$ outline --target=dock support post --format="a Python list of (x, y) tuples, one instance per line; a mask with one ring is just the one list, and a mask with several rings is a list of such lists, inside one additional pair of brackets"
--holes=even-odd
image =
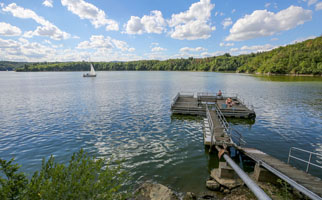
[[(254, 194), (258, 199), (263, 200), (271, 200), (271, 199), (256, 183), (241, 169), (239, 167), (226, 153), (222, 153), (224, 158), (227, 162), (234, 170), (238, 175), (244, 182), (248, 187)], [(218, 151), (219, 153), (222, 149), (220, 147), (216, 146), (216, 148)]]

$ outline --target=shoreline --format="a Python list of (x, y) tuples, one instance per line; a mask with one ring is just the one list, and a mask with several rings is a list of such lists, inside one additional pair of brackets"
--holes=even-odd
[[(239, 74), (265, 76), (282, 76), (301, 77), (322, 77), (322, 74), (295, 74), (291, 73), (285, 74), (269, 73), (271, 72), (266, 73), (262, 73), (258, 72), (254, 73), (241, 72), (233, 71), (199, 71), (177, 70), (173, 71), (175, 70), (100, 70), (102, 71), (96, 70), (96, 72), (205, 72), (224, 73)], [(10, 71), (0, 71), (1, 72), (89, 72), (87, 71), (44, 71), (18, 71), (12, 70)]]

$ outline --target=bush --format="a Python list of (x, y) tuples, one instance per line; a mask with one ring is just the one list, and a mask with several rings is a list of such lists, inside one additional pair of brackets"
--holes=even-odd
[(120, 165), (111, 168), (110, 163), (106, 164), (104, 159), (98, 159), (89, 156), (81, 150), (79, 152), (73, 155), (68, 165), (56, 163), (52, 155), (47, 162), (43, 159), (41, 170), (36, 172), (29, 181), (23, 173), (18, 173), (19, 165), (12, 165), (13, 158), (9, 163), (4, 160), (0, 160), (1, 167), (0, 170), (6, 175), (6, 179), (1, 178), (0, 193), (0, 199), (85, 199), (125, 199), (127, 193), (121, 192), (122, 185), (126, 180), (126, 174), (121, 169)]

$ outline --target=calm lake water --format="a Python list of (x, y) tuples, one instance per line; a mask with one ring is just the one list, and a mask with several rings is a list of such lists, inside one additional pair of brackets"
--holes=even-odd
[[(201, 72), (98, 72), (97, 78), (82, 78), (82, 72), (48, 72), (28, 73), (0, 72), (0, 158), (8, 160), (13, 157), (23, 166), (22, 170), (29, 174), (40, 168), (42, 158), (54, 155), (58, 161), (64, 162), (68, 161), (73, 152), (77, 152), (81, 147), (93, 155), (107, 158), (112, 157), (125, 159), (124, 165), (132, 176), (132, 183), (150, 180), (169, 186), (174, 190), (183, 192), (188, 191), (196, 192), (204, 190), (209, 171), (214, 167), (215, 154), (209, 155), (203, 144), (201, 118), (171, 116), (170, 107), (172, 98), (180, 91), (209, 91), (216, 92), (220, 89), (226, 92), (237, 93), (254, 105), (257, 116), (255, 122), (234, 120), (229, 120), (243, 135), (248, 147), (256, 148), (287, 162), (289, 148), (293, 146), (316, 152), (322, 153), (322, 78), (306, 77), (267, 77), (236, 74)], [(322, 172), (312, 167), (310, 173), (322, 177)], [(318, 163), (322, 164), (322, 157), (316, 157)]]

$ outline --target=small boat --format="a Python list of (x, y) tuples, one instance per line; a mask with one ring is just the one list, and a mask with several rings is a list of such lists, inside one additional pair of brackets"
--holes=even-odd
[(89, 73), (83, 74), (83, 77), (96, 77), (96, 73), (92, 64), (90, 64), (91, 68), (91, 71)]

